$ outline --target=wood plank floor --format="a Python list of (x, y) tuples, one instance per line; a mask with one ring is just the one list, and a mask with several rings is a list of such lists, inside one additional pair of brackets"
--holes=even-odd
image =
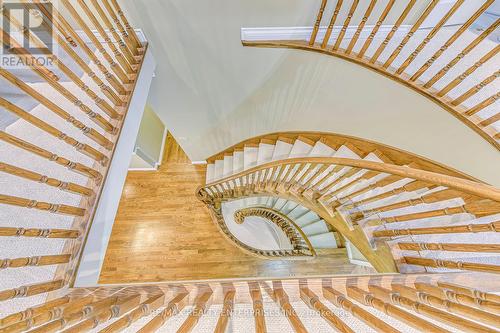
[(168, 135), (163, 161), (159, 170), (155, 172), (129, 172), (124, 189), (100, 277), (100, 283), (156, 282), (161, 281), (261, 277), (283, 277), (332, 274), (368, 273), (373, 271), (349, 263), (344, 249), (330, 250), (325, 255), (313, 260), (304, 261), (266, 260), (246, 254), (225, 239), (209, 216), (208, 210), (195, 196), (196, 188), (204, 183), (206, 166), (193, 165), (173, 138)]

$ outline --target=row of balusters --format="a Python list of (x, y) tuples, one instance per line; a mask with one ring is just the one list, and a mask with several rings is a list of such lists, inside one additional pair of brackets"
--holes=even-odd
[[(178, 328), (177, 332), (191, 332), (205, 316), (213, 316), (216, 312), (206, 312), (214, 304), (221, 305), (213, 332), (227, 332), (232, 320), (253, 319), (256, 332), (267, 332), (272, 316), (280, 315), (269, 311), (269, 302), (275, 302), (295, 332), (308, 332), (307, 327), (319, 325), (308, 321), (318, 320), (340, 332), (353, 332), (365, 326), (379, 332), (401, 332), (407, 327), (426, 332), (448, 332), (452, 328), (467, 332), (492, 332), (499, 328), (500, 299), (494, 286), (492, 292), (480, 291), (460, 282), (461, 276), (441, 275), (437, 279), (427, 275), (417, 275), (411, 283), (394, 276), (385, 281), (370, 277), (366, 279), (353, 277), (347, 280), (340, 278), (236, 282), (210, 283), (194, 285), (118, 286), (94, 288), (78, 288), (20, 312), (14, 313), (0, 319), (0, 331), (5, 332), (54, 332), (62, 330), (66, 332), (86, 332), (92, 330), (102, 332), (119, 332), (129, 328), (142, 333), (158, 331), (182, 311), (186, 311), (186, 315)], [(28, 286), (21, 290), (0, 292), (0, 301), (11, 297), (26, 297), (56, 289), (59, 285), (55, 282), (51, 284)], [(251, 304), (252, 311), (241, 318), (241, 313), (234, 313), (239, 304)], [(318, 318), (310, 315), (302, 316), (302, 312), (295, 309), (301, 300)], [(475, 276), (463, 276), (464, 281)], [(479, 274), (476, 278), (489, 278)]]

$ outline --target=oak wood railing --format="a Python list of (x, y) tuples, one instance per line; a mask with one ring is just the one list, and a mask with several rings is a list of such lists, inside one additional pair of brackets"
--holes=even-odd
[[(440, 0), (431, 0), (423, 11), (418, 1), (413, 0), (401, 1), (388, 1), (384, 7), (381, 1), (350, 2), (339, 0), (327, 10), (328, 0), (321, 0), (317, 16), (308, 39), (242, 40), (243, 46), (299, 49), (337, 57), (357, 64), (381, 74), (414, 90), (433, 101), (475, 131), (500, 151), (500, 132), (498, 128), (500, 113), (495, 106), (500, 94), (494, 83), (500, 74), (492, 62), (500, 49), (498, 41), (488, 40), (500, 25), (500, 20), (496, 19), (492, 24), (481, 31), (470, 41), (463, 43), (464, 34), (471, 29), (479, 17), (492, 6), (494, 0), (485, 0), (477, 1), (477, 6), (468, 7), (470, 1), (455, 1), (449, 7), (437, 6)], [(464, 22), (446, 27), (447, 23), (455, 14), (465, 16)], [(485, 77), (474, 75), (482, 66), (492, 67), (491, 74)], [(423, 24), (429, 16), (441, 18), (431, 27), (422, 28)], [(452, 54), (451, 60), (442, 63), (443, 55)], [(488, 86), (488, 98), (478, 96)], [(412, 24), (403, 26), (409, 18), (417, 16)], [(387, 23), (387, 17), (394, 17), (398, 18)], [(410, 46), (415, 41), (421, 41), (416, 47)], [(364, 42), (359, 36), (366, 31)], [(376, 22), (369, 27), (365, 24), (369, 21)], [(321, 27), (322, 21), (329, 22), (327, 26)], [(383, 25), (386, 32), (379, 31)], [(429, 51), (423, 57), (422, 51)]]
[[(500, 290), (498, 282), (491, 274), (477, 273), (466, 273), (454, 274), (416, 274), (409, 279), (403, 275), (331, 277), (280, 280), (220, 281), (209, 281), (201, 283), (174, 283), (127, 286), (109, 286), (60, 290), (58, 295), (48, 300), (0, 318), (0, 332), (54, 332), (63, 330), (67, 332), (154, 332), (167, 329), (166, 325), (177, 316), (182, 316), (177, 332), (194, 332), (205, 319), (214, 322), (215, 332), (224, 332), (228, 325), (228, 319), (232, 317), (234, 329), (243, 323), (244, 327), (254, 326), (256, 333), (276, 330), (276, 316), (283, 316), (288, 319), (290, 331), (307, 332), (326, 325), (340, 332), (352, 333), (368, 327), (377, 332), (403, 332), (410, 327), (423, 332), (448, 332), (454, 329), (466, 332), (494, 332), (499, 329), (499, 306), (497, 294)], [(16, 297), (24, 298), (56, 288), (61, 282), (24, 287), (20, 289), (0, 291), (0, 300)], [(273, 301), (281, 310), (278, 314), (270, 307)], [(311, 313), (299, 309), (302, 305), (311, 308)], [(213, 310), (213, 306), (219, 306), (222, 310)], [(288, 331), (286, 327), (280, 326), (279, 330)], [(480, 299), (469, 296), (478, 295)]]
[[(498, 218), (500, 211), (500, 192), (497, 188), (470, 180), (394, 164), (336, 157), (307, 157), (279, 160), (259, 165), (201, 187), (197, 195), (213, 211), (219, 211), (223, 202), (254, 196), (274, 196), (294, 201), (315, 212), (334, 229), (356, 246), (379, 272), (396, 270), (393, 258), (400, 269), (404, 265), (413, 267), (438, 268), (498, 272), (500, 263), (480, 263), (456, 261), (441, 256), (446, 254), (449, 241), (435, 245), (442, 251), (436, 252), (432, 245), (424, 249), (413, 247), (409, 250), (418, 255), (399, 254), (401, 241), (403, 249), (411, 239), (402, 235), (463, 233), (470, 236), (477, 232), (486, 232), (493, 238), (498, 228)], [(499, 250), (495, 244), (489, 250), (486, 245), (476, 244), (472, 241), (464, 240), (470, 253), (489, 253)], [(471, 220), (476, 222), (461, 226), (447, 221), (464, 214), (469, 215)], [(432, 227), (426, 227), (428, 220), (436, 217), (445, 218), (439, 227), (434, 221)], [(386, 205), (380, 196), (391, 199), (394, 204)], [(424, 251), (435, 252), (432, 258), (423, 257)], [(401, 213), (401, 209), (417, 209), (419, 210)], [(494, 219), (488, 223), (478, 223), (482, 219)], [(366, 181), (366, 175), (370, 175), (371, 183)], [(371, 208), (365, 208), (368, 200)], [(423, 228), (414, 228), (417, 224)]]
[[(42, 40), (32, 27), (23, 25), (23, 21), (9, 10), (9, 3), (1, 3), (4, 21), (10, 24), (10, 31), (0, 28), (3, 45), (13, 58), (22, 62), (24, 66), (15, 68), (0, 66), (0, 76), (3, 81), (0, 90), (0, 107), (17, 118), (15, 123), (0, 132), (2, 151), (0, 166), (3, 186), (0, 190), (0, 209), (2, 213), (15, 210), (17, 218), (0, 227), (0, 241), (12, 246), (28, 239), (35, 244), (48, 244), (42, 250), (60, 249), (58, 254), (51, 252), (6, 257), (0, 256), (0, 274), (9, 274), (18, 269), (34, 283), (0, 291), (0, 300), (14, 299), (10, 307), (17, 308), (15, 299), (49, 292), (56, 293), (72, 285), (81, 254), (121, 131), (144, 58), (147, 44), (141, 41), (128, 22), (117, 1), (61, 1), (72, 18), (62, 15), (53, 1), (20, 0), (26, 11), (38, 17), (42, 23), (40, 28), (52, 32), (52, 43)], [(92, 328), (95, 322), (106, 322), (116, 314), (114, 305), (127, 312), (140, 306), (141, 294), (128, 298), (113, 298), (88, 308), (95, 299), (91, 295), (78, 300), (68, 295), (17, 316), (9, 316), (1, 320), (1, 327), (15, 325), (10, 329), (0, 327), (0, 331), (17, 332), (40, 326), (33, 331), (50, 332), (75, 323), (80, 323), (72, 330), (80, 332)], [(53, 275), (53, 280), (41, 281), (39, 274), (33, 271), (34, 266), (46, 266)], [(42, 54), (34, 54), (22, 47), (22, 37), (39, 49)], [(31, 99), (37, 103), (32, 110), (28, 110), (18, 101), (22, 98)], [(40, 211), (41, 215), (26, 219), (30, 209)], [(144, 304), (158, 305), (154, 298), (149, 298)], [(37, 60), (40, 56), (53, 61), (44, 63)], [(90, 320), (88, 314), (96, 314)], [(56, 46), (66, 53), (58, 52)]]

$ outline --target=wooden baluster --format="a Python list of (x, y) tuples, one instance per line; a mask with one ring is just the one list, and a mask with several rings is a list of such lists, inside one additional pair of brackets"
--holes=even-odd
[[(68, 31), (77, 43), (94, 64), (95, 64), (113, 88), (121, 95), (126, 95), (129, 93), (116, 76), (110, 72), (108, 70), (97, 57), (94, 52), (79, 35), (72, 27), (64, 17), (65, 16), (61, 15), (55, 7), (53, 6), (54, 20), (49, 20), (49, 24), (52, 24), (56, 22), (61, 26)], [(68, 48), (63, 47), (66, 52)], [(59, 43), (59, 45), (64, 45), (64, 43)], [(38, 4), (39, 8), (41, 7), (41, 4)]]
[[(119, 51), (109, 37), (107, 33), (102, 26), (86, 3), (82, 0), (77, 0), (78, 3), (103, 39), (105, 43), (114, 55), (116, 59), (122, 68), (127, 74), (131, 74), (135, 73), (135, 71), (125, 58), (123, 54)], [(98, 48), (100, 47), (96, 44), (95, 44)], [(101, 44), (102, 48), (104, 46)]]
[(110, 333), (121, 332), (127, 328), (135, 322), (161, 307), (164, 303), (165, 299), (165, 295), (162, 293), (155, 293), (154, 295), (148, 296), (146, 300), (138, 305), (134, 310), (119, 319), (103, 329), (98, 332), (100, 333)]
[(439, 287), (449, 289), (454, 291), (454, 292), (469, 296), (478, 299), (482, 301), (486, 301), (491, 302), (500, 303), (500, 296), (492, 293), (485, 292), (467, 287), (448, 282), (442, 281), (438, 281), (437, 283)]
[(286, 181), (289, 177), (291, 173), (294, 168), (294, 165), (289, 164), (287, 165), (283, 165), (282, 167), (283, 171), (287, 170), (286, 171), (284, 175), (281, 179), (279, 178), (276, 179), (276, 184), (274, 185), (274, 189), (276, 190), (278, 186), (283, 185), (283, 187), (286, 183)]
[[(27, 39), (37, 47), (41, 50), (45, 50), (45, 54), (51, 57), (53, 61), (60, 70), (69, 78), (85, 93), (94, 101), (99, 108), (112, 118), (116, 119), (121, 117), (106, 101), (98, 97), (98, 95), (92, 90), (69, 68), (55, 55), (47, 49), (46, 45), (37, 37), (33, 34), (29, 28), (23, 26), (18, 20), (13, 17), (9, 17), (8, 19), (13, 26), (22, 31), (26, 39)], [(4, 17), (6, 17), (6, 11), (4, 11)], [(43, 66), (41, 69), (43, 70)]]
[(361, 21), (358, 25), (358, 26), (346, 50), (346, 53), (349, 54), (351, 53), (366, 23), (366, 22), (371, 15), (372, 12), (376, 4), (377, 0), (371, 0)]
[[(369, 216), (377, 213), (390, 211), (393, 210), (410, 207), (423, 204), (429, 204), (452, 199), (457, 198), (462, 198), (466, 202), (470, 202), (472, 201), (470, 196), (461, 192), (455, 190), (447, 189), (437, 191), (430, 193), (414, 198), (403, 201), (399, 201), (395, 203), (382, 206), (375, 207), (371, 209), (365, 210), (361, 213), (351, 215), (351, 219), (354, 221), (358, 221), (362, 219), (366, 216)], [(473, 198), (476, 200), (478, 198)]]
[(321, 48), (325, 49), (327, 45), (331, 36), (332, 31), (334, 27), (334, 25), (340, 11), (341, 7), (343, 3), (343, 0), (337, 0), (337, 3), (331, 18), (324, 37), (321, 46)]
[[(75, 149), (100, 162), (104, 165), (108, 163), (108, 158), (103, 154), (90, 146), (79, 142), (75, 139), (69, 136), (25, 111), (12, 104), (6, 100), (0, 97), (0, 106), (4, 107), (8, 111), (12, 112), (12, 113), (53, 136), (62, 140), (69, 145), (73, 146)], [(83, 132), (90, 135), (91, 130), (78, 121), (71, 117), (65, 111), (61, 110), (61, 117), (70, 121), (74, 124), (81, 124)], [(55, 110), (59, 112), (59, 108)]]
[(296, 184), (298, 180), (295, 178), (299, 176), (299, 180), (305, 175), (307, 171), (307, 167), (311, 166), (310, 165), (309, 163), (300, 163), (302, 164), (297, 164), (293, 166), (290, 166), (290, 168), (293, 168), (292, 172), (290, 176), (290, 181), (289, 179), (288, 184), (285, 185), (288, 192), (290, 188)]
[(345, 35), (347, 29), (349, 25), (351, 19), (356, 9), (359, 2), (359, 0), (353, 0), (353, 2), (351, 6), (348, 14), (340, 31), (336, 41), (332, 49), (332, 51), (336, 51), (338, 50)]
[(286, 293), (283, 289), (281, 281), (273, 281), (273, 285), (274, 293), (276, 299), (275, 301), (280, 307), (283, 312), (287, 318), (291, 326), (296, 333), (306, 333), (308, 332), (292, 306), (289, 301), (288, 295)]
[[(469, 53), (500, 25), (500, 19), (497, 19), (496, 22), (489, 27), (485, 30), (477, 37), (466, 47), (452, 60), (437, 73), (428, 81), (424, 84), (423, 88), (429, 88), (432, 86), (440, 79), (454, 66)], [(425, 71), (430, 65), (430, 64), (423, 70)], [(418, 72), (413, 75), (416, 76)], [(500, 47), (498, 44), (497, 47)]]
[(314, 171), (311, 167), (311, 171), (312, 175), (301, 185), (299, 185), (300, 189), (300, 193), (302, 193), (308, 189), (315, 180), (317, 180), (317, 177), (323, 173), (329, 166), (328, 164), (324, 164), (320, 166), (321, 167), (317, 166)]
[(411, 76), (410, 81), (414, 81), (418, 79), (435, 61), (438, 58), (468, 29), (475, 21), (495, 0), (488, 0), (461, 26), (433, 55), (430, 59), (426, 61), (422, 67), (420, 68)]
[[(443, 289), (437, 286), (426, 283), (418, 282), (413, 283), (418, 291), (424, 292), (439, 298), (445, 300), (467, 306), (481, 309), (492, 312), (497, 314), (497, 315), (482, 311), (488, 315), (488, 319), (491, 323), (495, 324), (500, 322), (500, 318), (497, 317), (500, 312), (500, 303), (486, 301), (473, 297), (454, 292), (448, 289)], [(493, 319), (496, 318), (496, 320), (491, 322), (490, 318)], [(484, 319), (479, 319), (480, 323)]]
[(58, 320), (59, 319), (68, 313), (76, 311), (81, 310), (81, 308), (91, 303), (95, 298), (91, 295), (87, 295), (73, 298), (67, 303), (61, 305), (48, 308), (44, 308), (44, 310), (37, 315), (30, 318), (26, 318), (19, 322), (9, 326), (5, 328), (5, 333), (13, 333), (24, 332), (38, 326), (43, 325), (54, 320)]
[[(53, 29), (52, 33), (53, 37), (57, 43), (99, 87), (105, 96), (117, 106), (122, 106), (123, 102), (113, 89), (107, 85), (92, 71), (87, 62), (82, 59), (78, 53), (73, 50), (73, 47), (79, 46), (72, 40), (72, 47), (66, 43), (65, 39), (61, 37), (57, 31)], [(103, 72), (109, 81), (115, 89), (123, 94), (127, 93), (119, 83), (118, 80), (109, 73), (105, 67), (101, 65), (100, 69), (105, 71)], [(42, 15), (42, 22), (41, 26), (47, 31), (51, 31), (53, 24), (61, 32), (62, 26), (56, 20), (49, 21), (46, 15)], [(86, 51), (87, 45), (85, 44), (81, 47)], [(80, 39), (79, 39), (82, 44), (84, 42)], [(91, 56), (95, 56), (93, 52)]]
[(466, 270), (483, 272), (496, 273), (500, 273), (500, 266), (488, 264), (482, 264), (478, 263), (447, 260), (435, 259), (404, 256), (403, 258), (407, 264), (427, 267)]
[(322, 19), (323, 13), (327, 3), (327, 0), (322, 0), (321, 4), (313, 29), (310, 37), (309, 44), (311, 46), (315, 44), (315, 42), (320, 25)]
[[(326, 181), (331, 179), (336, 173), (340, 172), (343, 168), (343, 166), (334, 165), (330, 165), (327, 172), (325, 174), (321, 175), (319, 180), (314, 185), (318, 192), (321, 192), (320, 188)], [(319, 193), (317, 196), (319, 197)]]
[(471, 74), (479, 68), (485, 63), (496, 55), (497, 55), (500, 50), (500, 45), (497, 45), (476, 62), (474, 65), (469, 68), (464, 72), (449, 83), (442, 89), (438, 92), (436, 96), (441, 97), (445, 95), (457, 86)]
[(265, 320), (265, 315), (263, 305), (262, 297), (260, 288), (258, 283), (252, 282), (248, 282), (249, 290), (252, 301), (253, 307), (253, 311), (255, 322), (255, 333), (266, 333), (267, 331)]
[(139, 305), (141, 300), (141, 296), (139, 293), (125, 296), (119, 296), (115, 304), (110, 305), (109, 308), (104, 311), (101, 311), (94, 316), (87, 319), (75, 325), (70, 328), (63, 331), (63, 332), (68, 333), (78, 333), (91, 331), (92, 329), (96, 327), (100, 324), (105, 323), (114, 318), (119, 317), (133, 309)]
[(448, 20), (459, 8), (463, 4), (464, 0), (456, 0), (454, 4), (451, 8), (432, 29), (424, 39), (417, 47), (407, 58), (399, 68), (397, 69), (396, 74), (401, 75), (406, 68), (410, 65), (417, 56), (425, 47), (439, 31), (441, 28)]
[(382, 333), (397, 333), (401, 331), (399, 331), (374, 315), (353, 303), (341, 293), (328, 286), (323, 285), (323, 294), (325, 298), (335, 306), (348, 312), (358, 319), (359, 319), (372, 328), (376, 331)]
[(399, 54), (410, 39), (419, 28), (424, 21), (429, 15), (437, 4), (438, 4), (440, 0), (433, 0), (427, 7), (414, 24), (410, 30), (385, 62), (382, 66), (383, 68), (387, 69), (392, 63)]
[(37, 65), (36, 59), (26, 49), (22, 48), (20, 44), (10, 39), (10, 35), (8, 34), (0, 28), (0, 32), (3, 36), (3, 43), (7, 46), (14, 47), (11, 52), (21, 58), (23, 57), (27, 57), (31, 59), (29, 67), (43, 79), (52, 87), (67, 99), (75, 105), (93, 121), (104, 129), (109, 133), (117, 133), (115, 127), (99, 114), (94, 112), (86, 105), (62, 85), (53, 78), (46, 75), (44, 69), (46, 67)]
[(397, 20), (384, 40), (377, 49), (372, 57), (371, 57), (369, 62), (373, 64), (377, 61), (380, 55), (385, 49), (387, 45), (388, 45), (392, 38), (408, 15), (411, 10), (415, 4), (417, 0), (410, 0), (409, 2)]
[[(436, 308), (445, 310), (448, 313), (457, 314), (461, 316), (482, 322), (491, 323), (495, 324), (499, 322), (500, 317), (489, 314), (479, 310), (454, 303), (445, 301), (439, 298), (400, 284), (392, 284), (391, 286), (392, 290), (413, 301), (428, 305)], [(487, 327), (457, 316), (452, 316), (455, 318), (451, 321), (447, 321), (449, 325), (468, 332), (491, 332), (491, 329), (487, 328)], [(495, 320), (491, 322), (494, 318)]]
[[(118, 0), (110, 0), (113, 6), (124, 25), (126, 29), (128, 35), (136, 48), (137, 49), (143, 48), (142, 47), (141, 43), (135, 31), (130, 25), (126, 17), (120, 7), (117, 1)], [(109, 0), (104, 0), (107, 1)]]
[[(334, 207), (338, 207), (342, 204), (341, 202), (351, 201), (352, 203), (356, 197), (379, 188), (387, 186), (392, 184), (403, 179), (402, 177), (394, 175), (390, 175), (374, 183), (343, 197), (339, 197), (337, 202), (333, 203)], [(354, 208), (354, 204), (346, 204), (345, 207), (348, 208)]]
[(157, 315), (138, 331), (138, 333), (152, 333), (157, 331), (161, 327), (162, 327), (169, 318), (176, 315), (178, 313), (185, 307), (187, 300), (188, 292), (182, 291), (174, 296), (168, 303), (166, 307)]
[(500, 206), (498, 203), (490, 202), (476, 202), (457, 207), (452, 207), (421, 212), (417, 213), (413, 213), (382, 218), (379, 220), (383, 223), (394, 223), (426, 218), (466, 213), (474, 215), (477, 217), (480, 217), (495, 214), (500, 212)]
[(370, 34), (357, 55), (358, 58), (363, 58), (365, 53), (371, 44), (378, 31), (380, 27), (392, 8), (395, 2), (395, 0), (389, 0), (387, 4), (376, 23), (373, 28)]
[(97, 0), (91, 0), (94, 7), (97, 11), (101, 19), (104, 23), (107, 28), (111, 33), (113, 37), (118, 44), (123, 54), (131, 65), (135, 65), (139, 63), (134, 56), (132, 52), (125, 43), (117, 32), (112, 23), (101, 6)]
[(472, 224), (452, 226), (446, 226), (434, 227), (422, 228), (402, 229), (384, 230), (374, 231), (373, 236), (376, 237), (390, 237), (412, 235), (439, 234), (467, 233), (472, 232), (472, 233), (487, 232), (500, 232), (500, 221), (490, 223), (482, 224)]
[(15, 298), (28, 297), (57, 290), (63, 288), (64, 284), (63, 280), (55, 280), (53, 281), (43, 282), (35, 284), (22, 286), (18, 288), (16, 288), (0, 291), (0, 301), (10, 300)]
[(74, 239), (78, 238), (82, 234), (77, 230), (53, 229), (38, 229), (30, 228), (26, 229), (22, 228), (0, 227), (0, 236), (30, 237), (53, 238), (65, 238)]
[(79, 216), (84, 216), (86, 210), (81, 208), (67, 205), (50, 203), (33, 200), (28, 199), (19, 197), (11, 196), (0, 194), (0, 204), (4, 204), (21, 207), (28, 208), (32, 208), (37, 210), (46, 211), (53, 213), (57, 213), (61, 214)]
[(348, 171), (341, 175), (331, 182), (328, 185), (321, 189), (321, 195), (318, 199), (318, 200), (322, 200), (326, 202), (332, 198), (329, 193), (330, 190), (343, 181), (353, 176), (361, 170), (360, 168), (355, 168), (357, 167), (350, 168), (348, 167), (343, 169), (349, 169)]
[(336, 331), (344, 333), (354, 333), (354, 331), (319, 300), (317, 295), (312, 292), (309, 288), (301, 286), (300, 291), (300, 296), (303, 301), (310, 309), (314, 310)]
[[(17, 325), (23, 322), (39, 316), (50, 312), (54, 308), (65, 305), (71, 301), (71, 297), (67, 295), (60, 298), (55, 299), (27, 309), (7, 316), (0, 319), (0, 328), (8, 327), (12, 325)], [(30, 328), (25, 326), (23, 330), (27, 330)], [(34, 325), (38, 325), (35, 322)]]
[(62, 3), (79, 26), (84, 31), (87, 36), (97, 48), (97, 49), (102, 55), (111, 67), (112, 70), (121, 81), (123, 84), (127, 84), (131, 83), (131, 82), (128, 76), (123, 70), (113, 59), (108, 53), (104, 47), (101, 43), (86, 24), (84, 20), (80, 16), (78, 12), (72, 5), (68, 0), (61, 0)]
[(231, 317), (233, 311), (234, 305), (235, 291), (234, 289), (226, 290), (224, 294), (223, 307), (215, 328), (214, 333), (225, 333), (227, 329), (229, 321)]
[[(391, 303), (416, 312), (417, 313), (434, 319), (441, 323), (443, 323), (455, 327), (461, 323), (462, 319), (456, 316), (444, 311), (439, 310), (422, 303), (416, 302), (410, 299), (392, 291), (388, 289), (373, 285), (369, 285), (369, 290), (379, 297)], [(484, 331), (474, 331), (477, 332), (486, 332)], [(489, 329), (488, 332), (492, 332)]]
[[(49, 322), (30, 331), (32, 333), (53, 333), (62, 330), (67, 327), (78, 323), (86, 318), (98, 315), (115, 305), (120, 298), (114, 295), (112, 295), (100, 300), (90, 303), (86, 299), (85, 306), (79, 303), (72, 306), (65, 310), (62, 315), (55, 320)], [(83, 326), (81, 331), (84, 331)]]
[(399, 248), (403, 250), (420, 251), (441, 251), (464, 252), (483, 252), (500, 253), (500, 244), (476, 244), (454, 243), (426, 243), (404, 242), (398, 243)]
[(499, 112), (488, 118), (478, 123), (478, 126), (483, 127), (485, 127), (493, 124), (500, 120), (500, 112)]
[(497, 93), (491, 96), (480, 102), (463, 113), (463, 114), (467, 116), (471, 116), (477, 113), (490, 105), (491, 105), (497, 101), (500, 97), (500, 92), (497, 92)]
[(138, 56), (140, 54), (138, 49), (140, 46), (135, 41), (127, 32), (125, 28), (122, 24), (120, 20), (118, 18), (113, 8), (110, 4), (108, 0), (103, 0), (102, 2), (106, 9), (112, 20), (118, 28), (127, 46), (131, 51), (134, 56)]
[[(386, 314), (414, 328), (427, 332), (448, 332), (448, 331), (417, 316), (398, 307), (386, 302), (382, 299), (371, 293), (369, 293), (355, 286), (346, 286), (348, 296), (353, 299), (362, 304), (373, 308)], [(372, 287), (370, 284), (370, 291)]]
[(9, 259), (0, 259), (0, 269), (11, 268), (17, 268), (29, 266), (43, 266), (61, 264), (68, 263), (71, 257), (71, 254), (63, 254), (61, 255), (54, 255), (40, 256), (19, 258)]
[(207, 286), (203, 286), (203, 290), (199, 290), (199, 293), (196, 298), (194, 302), (194, 307), (188, 316), (188, 317), (177, 331), (179, 333), (187, 333), (192, 331), (197, 324), (204, 313), (207, 307), (209, 306), (208, 303), (211, 298), (213, 291)]
[(42, 148), (25, 141), (9, 134), (3, 131), (0, 131), (0, 140), (2, 140), (17, 147), (53, 162), (65, 167), (75, 172), (91, 178), (96, 179), (99, 183), (102, 179), (102, 175), (96, 170), (88, 167), (80, 163), (74, 162), (65, 158), (61, 157)]
[(60, 180), (53, 178), (28, 170), (0, 162), (0, 172), (4, 172), (18, 177), (42, 183), (59, 189), (65, 191), (86, 196), (90, 196), (94, 194), (93, 190), (87, 187), (82, 186), (71, 182), (64, 182)]
[(471, 88), (467, 91), (455, 99), (450, 103), (454, 106), (456, 106), (462, 104), (465, 100), (469, 99), (489, 84), (496, 80), (500, 75), (500, 70), (497, 70), (491, 75), (486, 78), (478, 84)]
[(357, 185), (361, 182), (363, 181), (367, 181), (381, 174), (380, 172), (374, 171), (367, 171), (358, 178), (355, 179), (343, 185), (332, 191), (331, 191), (329, 195), (333, 198), (335, 198), (335, 202), (339, 203), (339, 195), (341, 192), (345, 192), (351, 188), (352, 187)]

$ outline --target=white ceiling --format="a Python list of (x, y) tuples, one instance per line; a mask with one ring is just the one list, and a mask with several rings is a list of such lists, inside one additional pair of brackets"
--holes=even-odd
[[(123, 7), (134, 26), (144, 30), (158, 65), (150, 96), (150, 103), (192, 160), (201, 160), (243, 139), (265, 133), (286, 130), (314, 130), (335, 132), (363, 137), (411, 151), (452, 166), (494, 184), (500, 184), (497, 168), (500, 163), (500, 154), (474, 132), (433, 103), (414, 92), (377, 74), (335, 58), (295, 50), (246, 48), (240, 44), (240, 27), (293, 26), (309, 26), (314, 20), (320, 1), (290, 0), (121, 0)], [(478, 165), (477, 160), (483, 160), (482, 165)], [(379, 7), (387, 1), (379, 1)]]

